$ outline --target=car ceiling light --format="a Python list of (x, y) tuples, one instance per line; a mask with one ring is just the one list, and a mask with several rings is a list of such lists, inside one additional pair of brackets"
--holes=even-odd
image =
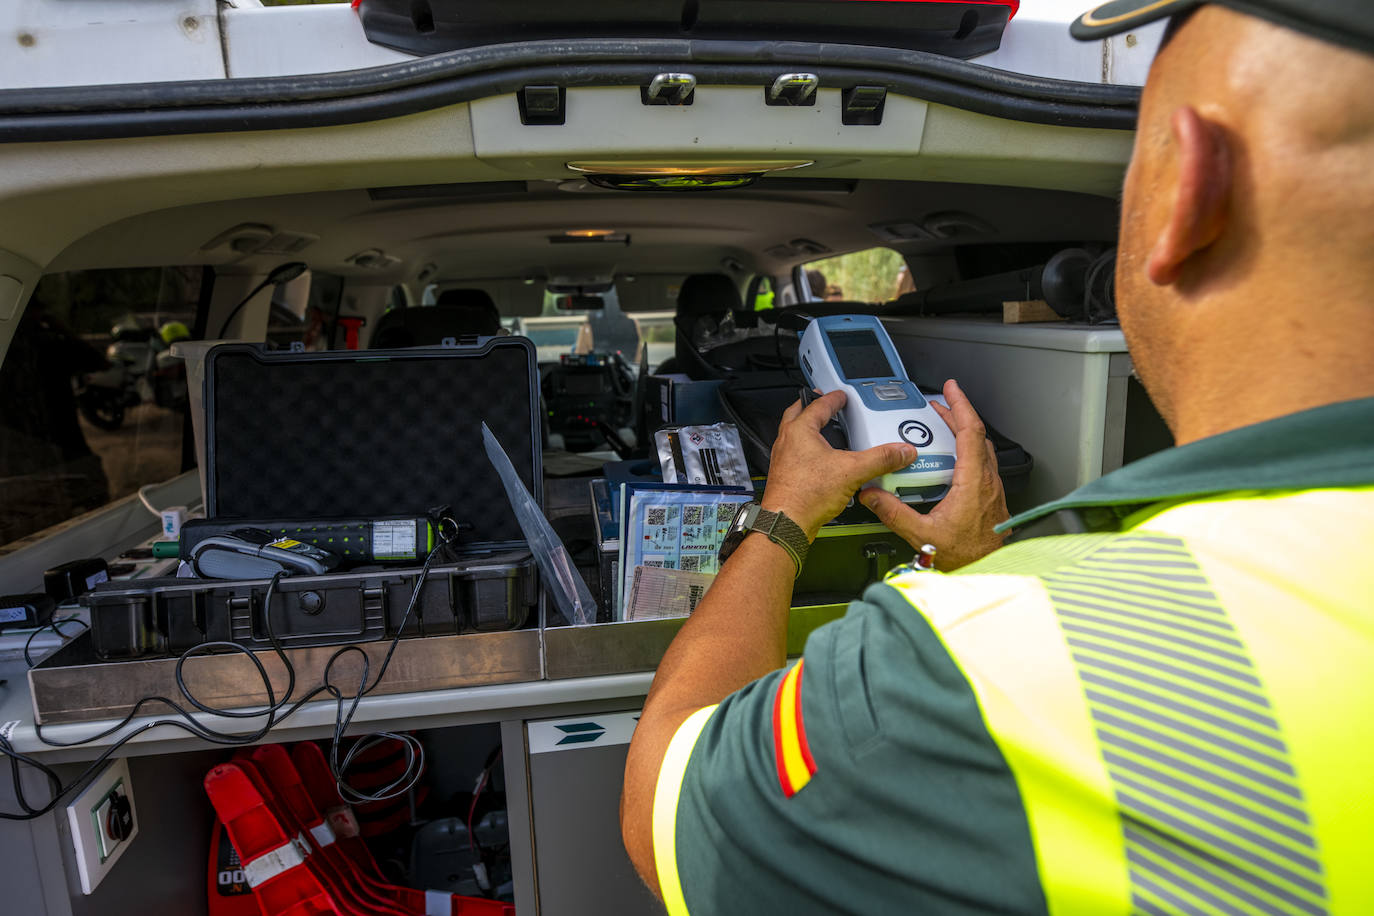
[(709, 160), (687, 161), (651, 160), (584, 160), (568, 162), (567, 166), (570, 170), (586, 173), (649, 177), (698, 176), (754, 174), (795, 169), (813, 165), (815, 160)]
[(761, 177), (756, 173), (742, 174), (702, 175), (680, 175), (676, 174), (651, 176), (627, 175), (588, 175), (587, 183), (595, 187), (618, 191), (684, 192), (725, 190), (746, 187), (755, 183)]
[(570, 231), (560, 235), (553, 235), (548, 237), (548, 241), (552, 244), (604, 244), (608, 243), (626, 245), (630, 245), (630, 237), (628, 233), (613, 231), (588, 230), (584, 231)]

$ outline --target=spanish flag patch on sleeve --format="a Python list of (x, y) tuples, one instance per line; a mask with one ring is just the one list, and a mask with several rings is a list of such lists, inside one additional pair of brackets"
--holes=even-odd
[(817, 768), (807, 742), (801, 699), (801, 685), (804, 661), (799, 661), (783, 678), (775, 694), (773, 714), (773, 727), (777, 773), (784, 796), (790, 799), (808, 783)]

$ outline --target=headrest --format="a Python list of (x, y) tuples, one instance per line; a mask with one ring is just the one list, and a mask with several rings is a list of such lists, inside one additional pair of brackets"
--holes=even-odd
[(467, 288), (465, 289), (449, 289), (441, 292), (436, 301), (437, 305), (445, 306), (449, 305), (488, 309), (499, 316), (497, 308), (492, 298), (485, 290), (476, 288)]
[(734, 282), (724, 273), (690, 275), (682, 283), (677, 300), (676, 315), (680, 317), (710, 316), (719, 320), (729, 311), (742, 311), (742, 302), (739, 291)]
[[(492, 336), (502, 333), (499, 312), (488, 294), (481, 290), (456, 290), (444, 292), (436, 305), (414, 307), (389, 311), (383, 315), (374, 332), (370, 348), (386, 348), (439, 345), (444, 338), (467, 336)], [(459, 300), (457, 304), (445, 300), (450, 297), (450, 293), (456, 293)]]

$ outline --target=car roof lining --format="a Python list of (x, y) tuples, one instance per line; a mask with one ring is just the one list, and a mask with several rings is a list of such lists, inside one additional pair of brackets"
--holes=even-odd
[[(364, 189), (228, 200), (153, 211), (110, 223), (71, 245), (50, 265), (49, 270), (201, 263), (253, 271), (286, 260), (303, 259), (315, 269), (391, 282), (410, 279), (426, 264), (434, 276), (452, 282), (467, 277), (540, 277), (600, 270), (612, 264), (618, 273), (689, 273), (716, 270), (731, 257), (752, 273), (782, 274), (796, 264), (821, 257), (886, 244), (910, 255), (939, 252), (955, 244), (1004, 243), (1054, 239), (1109, 240), (1116, 230), (1116, 202), (1096, 195), (983, 185), (866, 179), (846, 183), (853, 191), (786, 190), (784, 178), (759, 188), (686, 194), (566, 193), (557, 182), (508, 183), (498, 194), (377, 200)], [(248, 254), (235, 250), (232, 229), (243, 225), (319, 239), (294, 252)], [(930, 220), (957, 227), (951, 237), (892, 242), (869, 227), (881, 224), (918, 224)], [(578, 229), (608, 229), (628, 235), (630, 243), (600, 242), (555, 245), (548, 240)], [(390, 268), (366, 269), (348, 261), (357, 253), (376, 249), (397, 260)]]

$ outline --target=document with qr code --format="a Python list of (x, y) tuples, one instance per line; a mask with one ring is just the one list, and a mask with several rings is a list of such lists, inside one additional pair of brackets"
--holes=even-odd
[(737, 510), (753, 497), (749, 491), (731, 492), (683, 489), (679, 490), (640, 489), (629, 493), (623, 525), (621, 602), (619, 606), (627, 611), (636, 568), (661, 569), (713, 575), (718, 571), (717, 553)]

